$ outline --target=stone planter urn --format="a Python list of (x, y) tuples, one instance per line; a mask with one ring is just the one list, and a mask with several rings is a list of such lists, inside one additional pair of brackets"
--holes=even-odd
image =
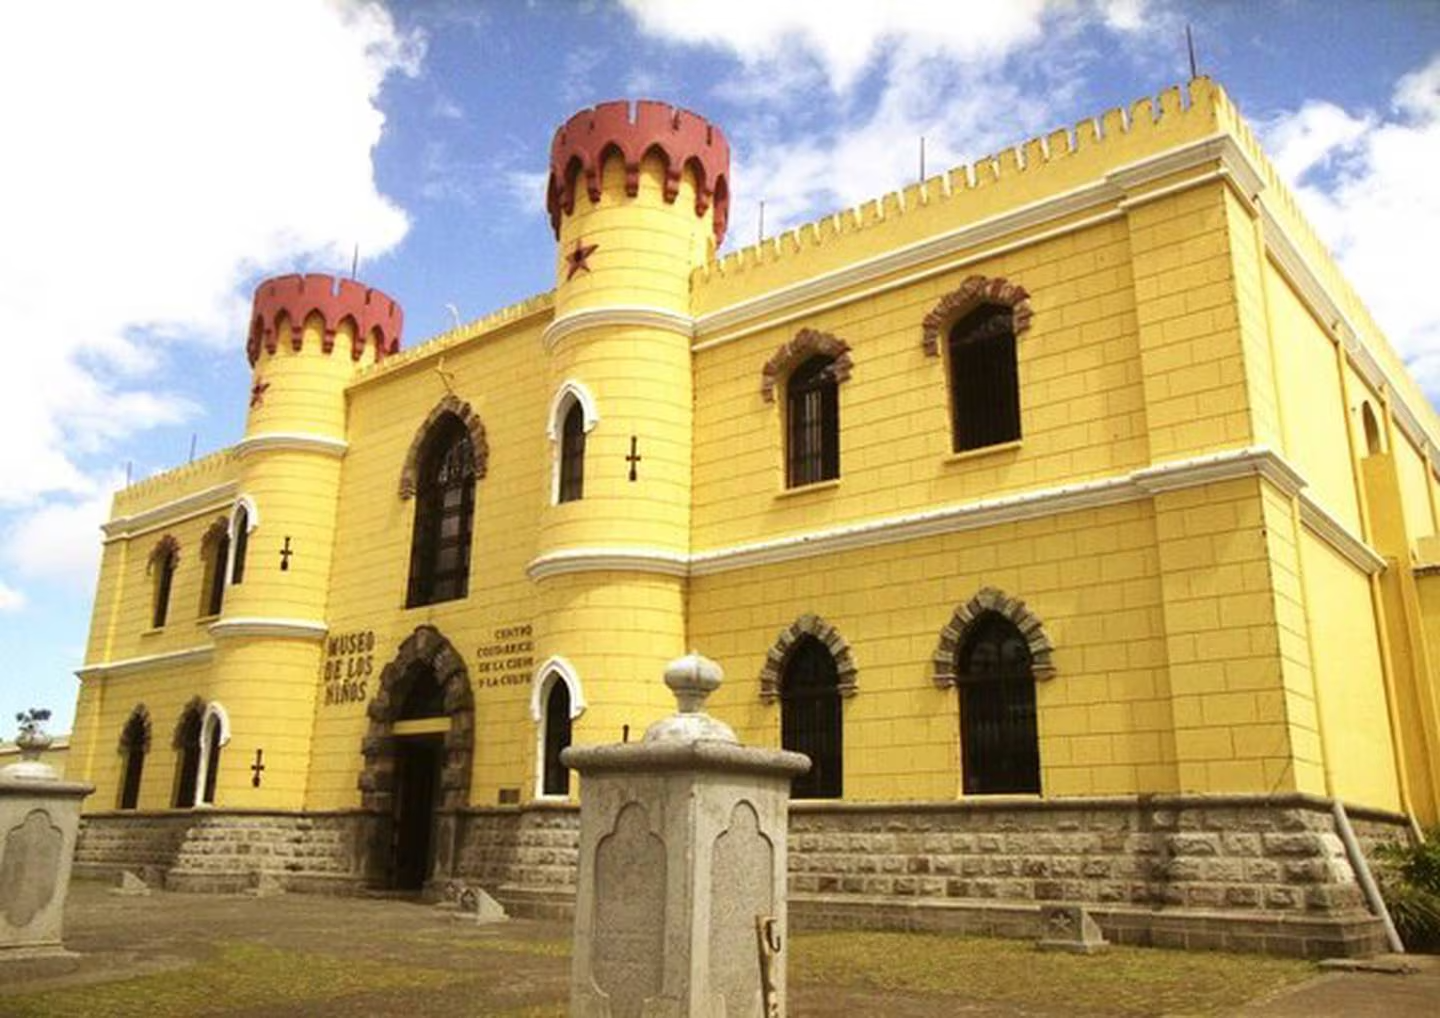
[(21, 750), (21, 760), (0, 770), (0, 966), (8, 960), (67, 955), (61, 940), (62, 922), (83, 798), (95, 790), (91, 785), (59, 780), (55, 770), (38, 759), (53, 739), (38, 728), (42, 718), (32, 711), (29, 719), (22, 715), (22, 729), (16, 741)]

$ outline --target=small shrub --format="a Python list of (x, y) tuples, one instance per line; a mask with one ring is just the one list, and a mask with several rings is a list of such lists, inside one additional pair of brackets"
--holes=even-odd
[(1416, 844), (1388, 844), (1378, 848), (1376, 874), (1382, 895), (1398, 932), (1407, 949), (1426, 952), (1440, 952), (1440, 826), (1427, 831), (1423, 842)]

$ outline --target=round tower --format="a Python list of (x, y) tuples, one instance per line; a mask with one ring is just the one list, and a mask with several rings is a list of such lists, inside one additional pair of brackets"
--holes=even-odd
[[(255, 292), (247, 349), (252, 372), (246, 433), (235, 449), (240, 462), (236, 511), (232, 513), (229, 572), (220, 618), (209, 628), (217, 643), (211, 699), (224, 704), (235, 739), (220, 770), (216, 802), (224, 806), (302, 808), (326, 614), (342, 459), (346, 450), (346, 386), (360, 370), (398, 351), (403, 315), (396, 301), (355, 281), (311, 273), (277, 277), (262, 282)], [(259, 749), (263, 770), (251, 771)]]
[[(540, 529), (540, 552), (530, 571), (543, 592), (536, 634), (539, 657), (564, 656), (582, 677), (590, 704), (576, 739), (617, 739), (624, 725), (641, 727), (668, 709), (661, 679), (665, 663), (684, 653), (686, 560), (690, 549), (691, 473), (693, 412), (691, 274), (711, 257), (724, 235), (728, 210), (729, 145), (722, 132), (698, 115), (660, 102), (603, 103), (574, 115), (556, 132), (551, 148), (547, 204), (557, 241), (555, 319), (545, 332), (554, 472)], [(574, 457), (565, 461), (577, 438), (583, 447), (583, 483), (574, 484)]]

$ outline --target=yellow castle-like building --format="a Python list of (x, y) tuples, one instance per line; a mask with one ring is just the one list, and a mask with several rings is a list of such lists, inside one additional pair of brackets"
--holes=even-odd
[(357, 282), (308, 274), (263, 281), (247, 329), (253, 380), (246, 433), (230, 448), (119, 492), (108, 524), (68, 772), (95, 785), (78, 854), (81, 869), (147, 869), (173, 887), (419, 888), (458, 878), (482, 883), (513, 907), (564, 910), (573, 885), (579, 787), (558, 761), (563, 746), (634, 738), (670, 707), (663, 666), (692, 648), (720, 662), (728, 678), (709, 706), (749, 743), (800, 749), (815, 761), (791, 805), (791, 914), (802, 924), (926, 925), (1014, 932), (1045, 902), (1084, 903), (1112, 939), (1318, 954), (1373, 948), (1380, 927), (1359, 889), (1368, 849), (1440, 817), (1438, 418), (1311, 230), (1228, 97), (1205, 78), (721, 257), (730, 199), (728, 141), (700, 116), (657, 103), (605, 103), (571, 117), (553, 140), (547, 202), (557, 241), (554, 290), (402, 351), (400, 303)]

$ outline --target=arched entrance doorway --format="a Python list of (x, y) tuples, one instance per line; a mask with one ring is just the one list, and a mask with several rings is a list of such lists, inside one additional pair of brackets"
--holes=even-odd
[(383, 669), (375, 698), (368, 705), (369, 728), (361, 748), (365, 763), (359, 781), (366, 818), (362, 870), (370, 886), (416, 891), (450, 876), (456, 851), (458, 813), (467, 804), (474, 735), (473, 697), (463, 659), (433, 626), (421, 626), (402, 643), (394, 660)]

